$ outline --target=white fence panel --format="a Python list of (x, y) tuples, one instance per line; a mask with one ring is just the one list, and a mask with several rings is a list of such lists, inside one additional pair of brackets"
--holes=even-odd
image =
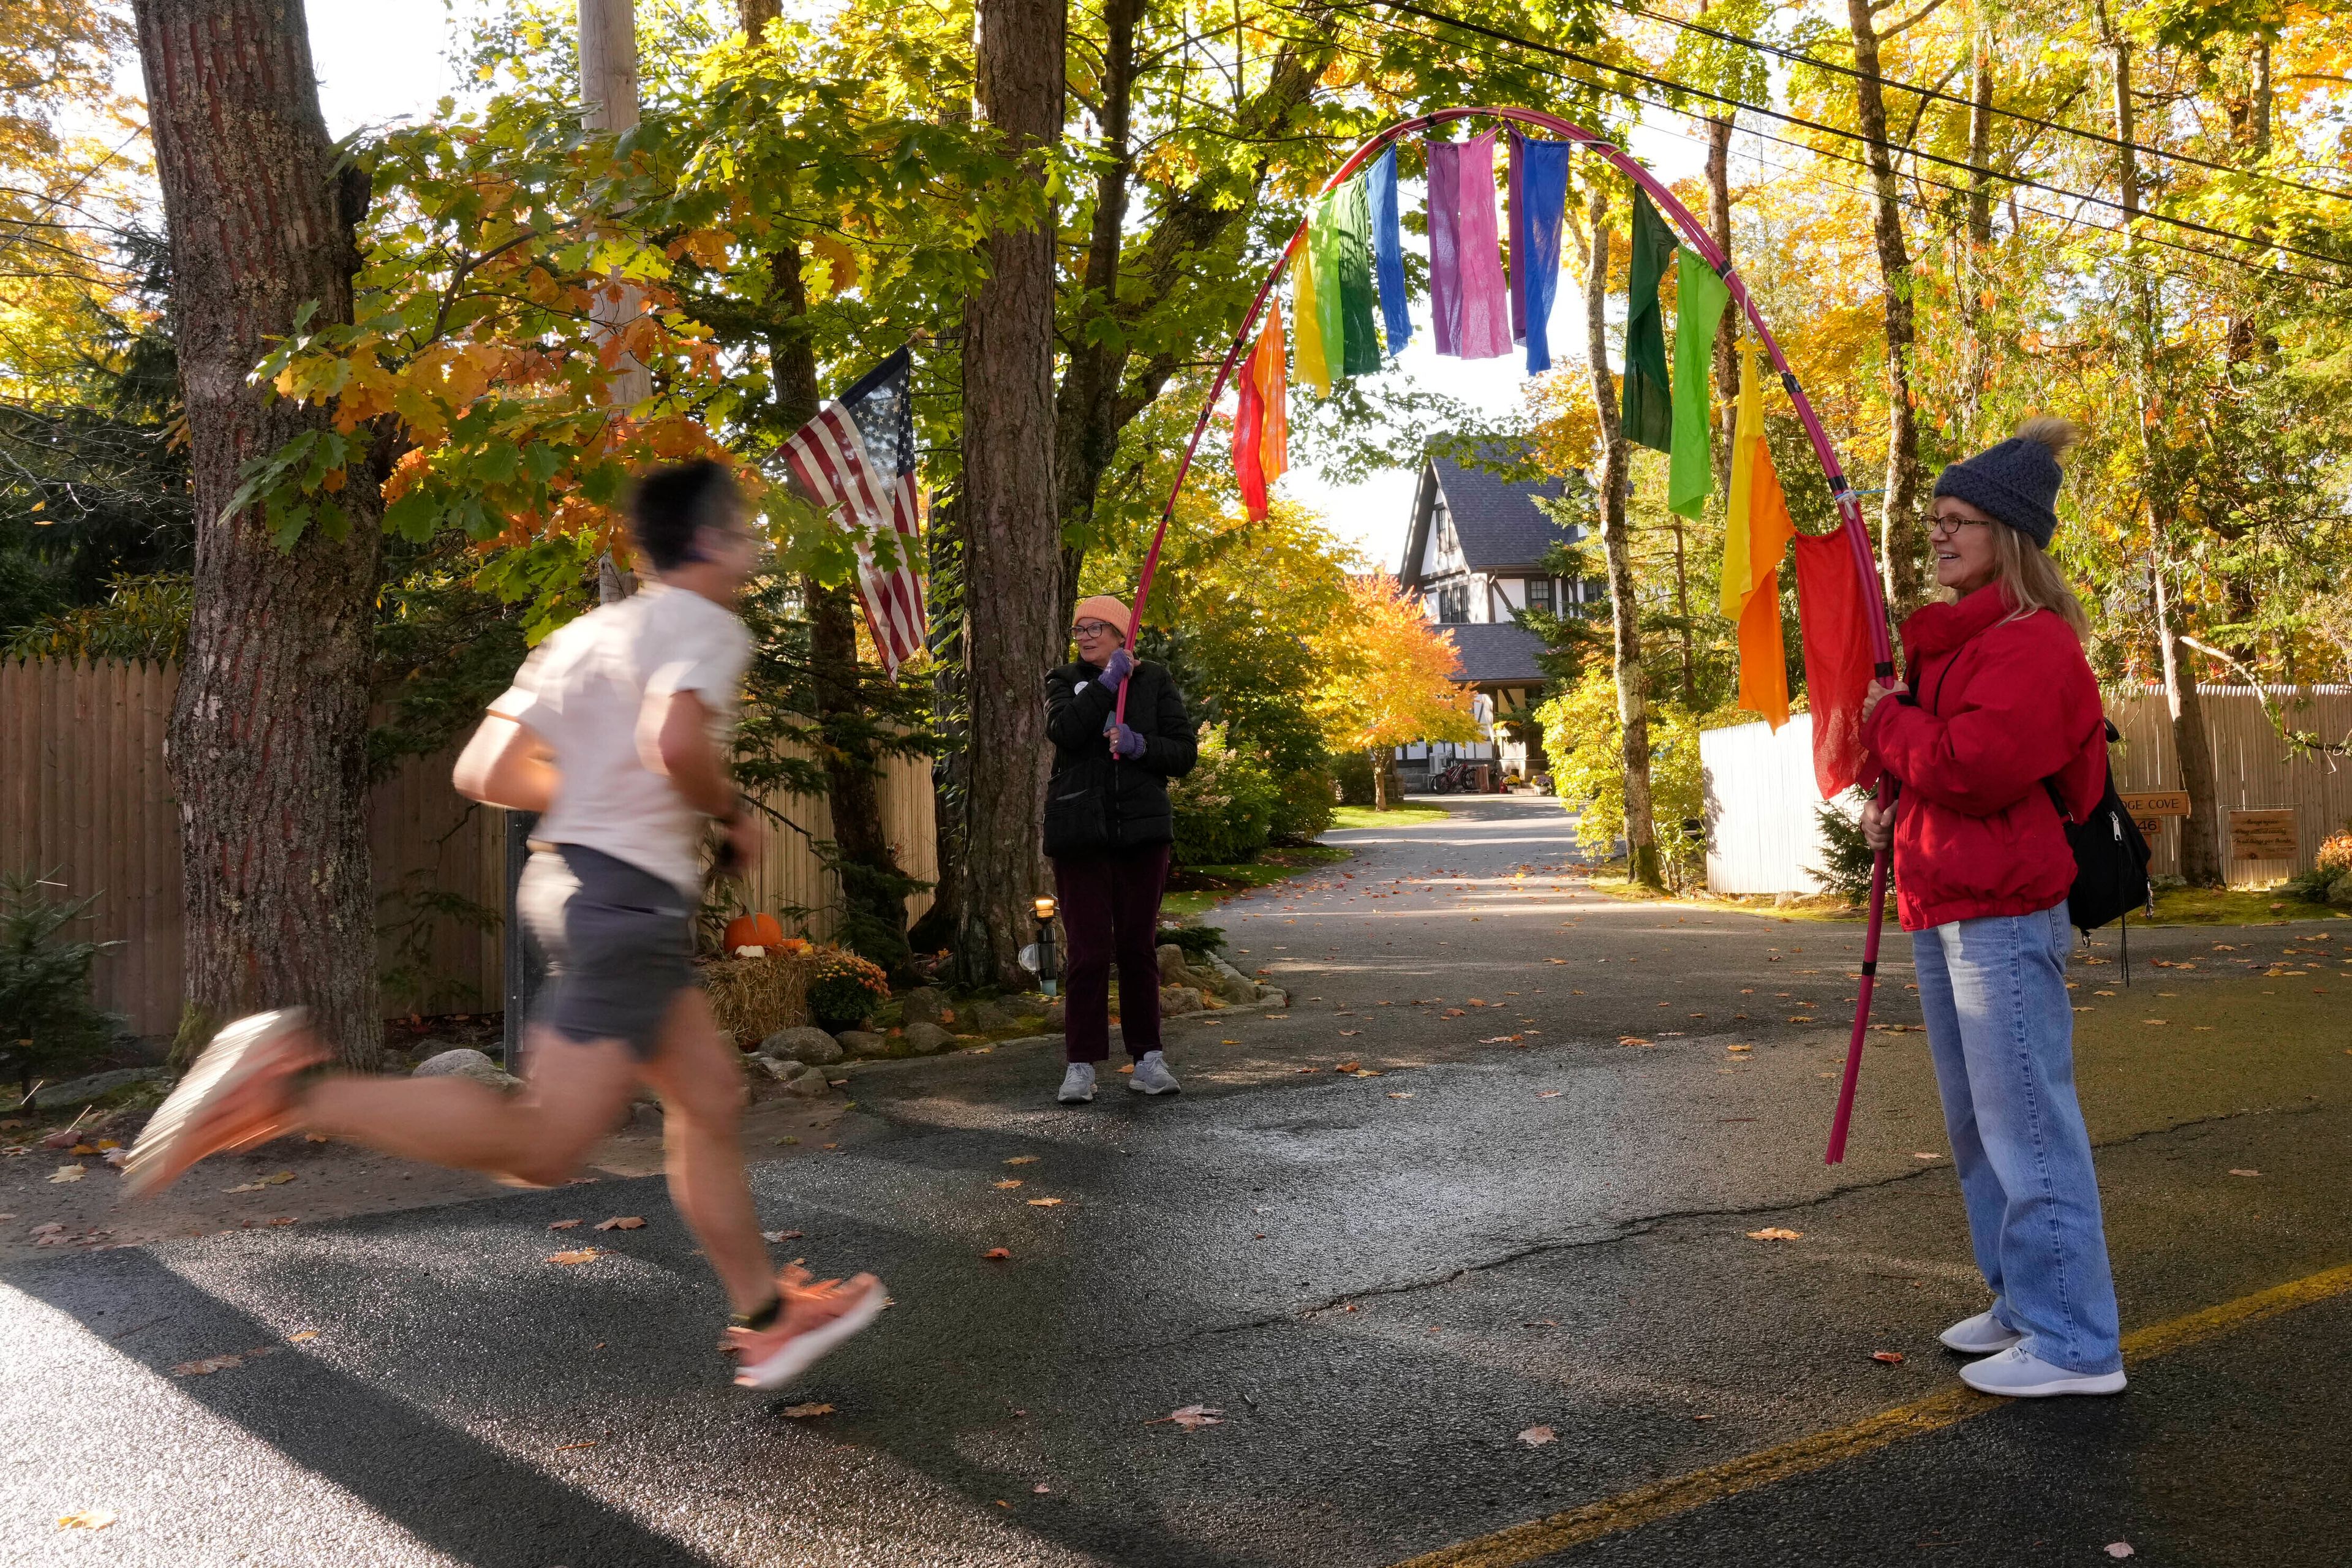
[(1700, 737), (1707, 833), (1706, 871), (1708, 890), (1718, 894), (1812, 893), (1821, 889), (1813, 871), (1827, 854), (1815, 815), (1821, 804), (1812, 768), (1811, 716), (1797, 714), (1776, 733), (1764, 721), (1705, 731)]

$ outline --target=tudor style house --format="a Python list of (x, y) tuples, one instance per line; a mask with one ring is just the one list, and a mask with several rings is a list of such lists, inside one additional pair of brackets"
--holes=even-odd
[(1432, 456), (1423, 467), (1399, 574), (1402, 589), (1418, 599), (1454, 646), (1460, 664), (1456, 682), (1471, 690), (1483, 740), (1463, 744), (1442, 742), (1401, 748), (1397, 764), (1407, 788), (1420, 788), (1431, 772), (1460, 760), (1488, 763), (1497, 778), (1529, 777), (1547, 771), (1539, 730), (1528, 718), (1545, 683), (1536, 661), (1541, 641), (1514, 621), (1516, 612), (1532, 607), (1560, 615), (1568, 605), (1595, 602), (1606, 595), (1601, 583), (1552, 576), (1542, 563), (1553, 544), (1580, 540), (1582, 528), (1558, 523), (1534, 504), (1537, 498), (1556, 498), (1565, 491), (1562, 480), (1512, 481), (1486, 468)]

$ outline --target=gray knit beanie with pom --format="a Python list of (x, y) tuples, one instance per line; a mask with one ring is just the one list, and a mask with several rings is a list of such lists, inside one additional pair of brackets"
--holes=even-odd
[(2010, 438), (1976, 456), (1943, 468), (1934, 487), (1934, 497), (1958, 499), (2033, 539), (2036, 544), (2047, 549), (2058, 522), (2053, 507), (2063, 477), (2058, 457), (2078, 438), (2074, 426), (2063, 418), (2042, 416), (2027, 420)]

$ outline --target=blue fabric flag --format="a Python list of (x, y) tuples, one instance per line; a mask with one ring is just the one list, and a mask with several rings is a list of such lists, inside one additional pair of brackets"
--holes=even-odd
[(1371, 164), (1368, 179), (1374, 269), (1384, 321), (1387, 353), (1396, 354), (1410, 339), (1412, 329), (1408, 308), (1402, 248), (1397, 180), (1397, 153), (1393, 143)]
[(1515, 170), (1518, 187), (1511, 216), (1513, 282), (1524, 288), (1526, 368), (1529, 374), (1549, 370), (1552, 363), (1548, 342), (1548, 320), (1556, 299), (1560, 268), (1564, 205), (1572, 142), (1525, 139), (1519, 142)]

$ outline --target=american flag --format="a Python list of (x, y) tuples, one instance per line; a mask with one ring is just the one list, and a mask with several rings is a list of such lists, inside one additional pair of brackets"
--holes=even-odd
[[(919, 550), (909, 353), (903, 347), (819, 412), (784, 444), (783, 455), (793, 475), (816, 503), (835, 512), (857, 543), (859, 599), (886, 672), (894, 679), (901, 664), (925, 647), (926, 628), (922, 585), (917, 568)], [(896, 561), (887, 564), (877, 558), (874, 541), (887, 531), (891, 536)]]

